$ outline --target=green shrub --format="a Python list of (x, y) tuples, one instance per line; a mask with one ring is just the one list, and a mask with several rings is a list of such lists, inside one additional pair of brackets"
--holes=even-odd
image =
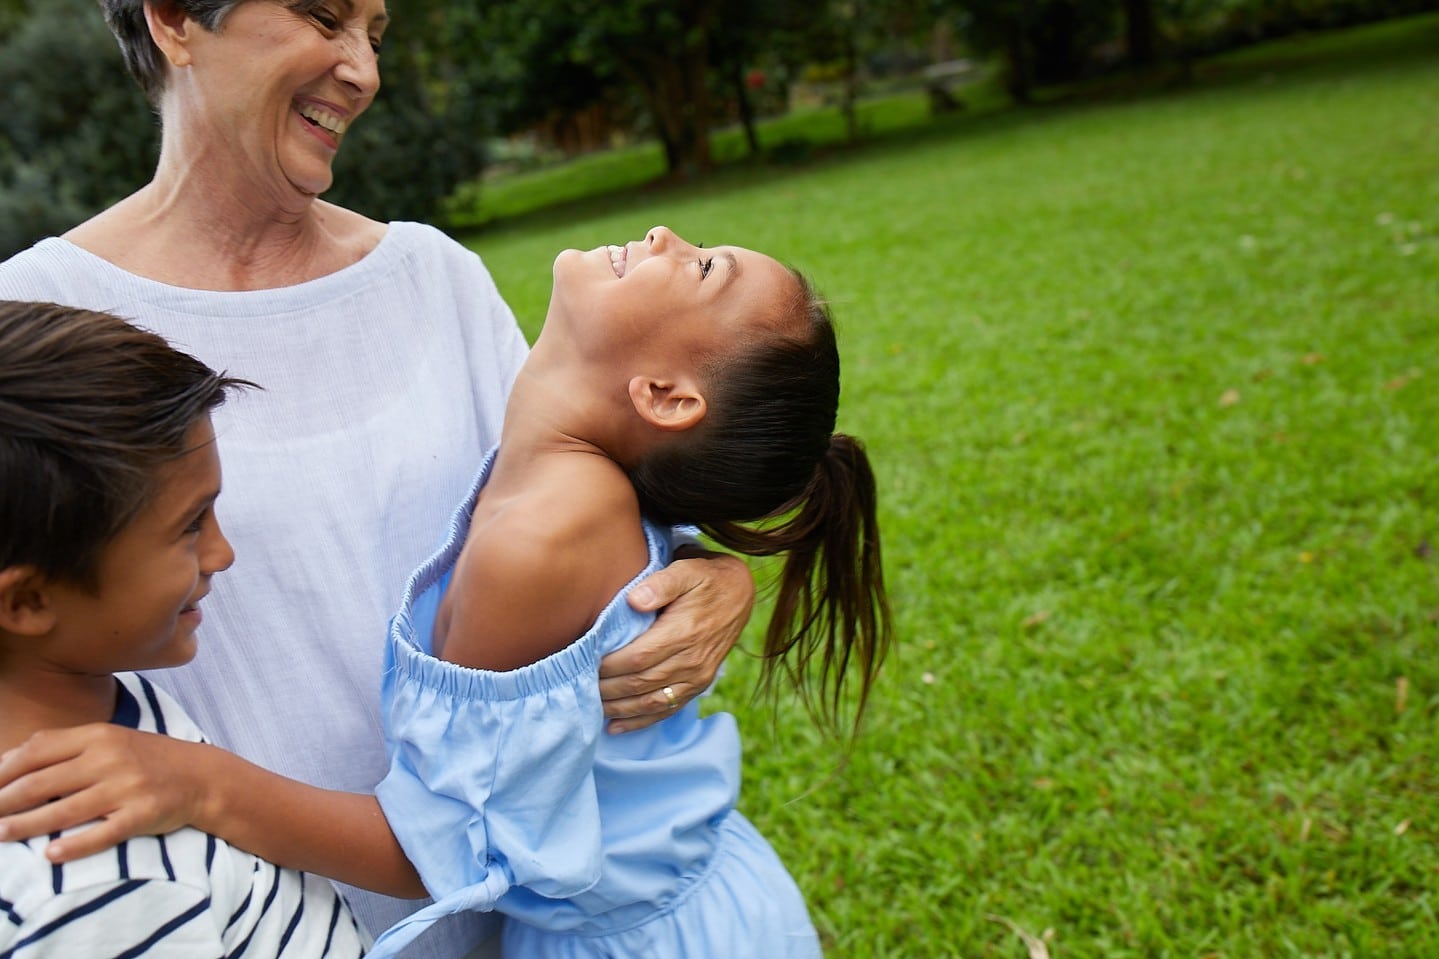
[(142, 185), (153, 170), (158, 142), (156, 121), (145, 99), (125, 73), (119, 52), (92, 0), (45, 0), (0, 43), (0, 88), (6, 91), (7, 108), (0, 114), (0, 256), (7, 256), (43, 237), (62, 232)]

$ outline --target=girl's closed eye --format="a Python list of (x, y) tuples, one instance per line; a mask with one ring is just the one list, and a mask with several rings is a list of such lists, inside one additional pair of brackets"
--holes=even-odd
[(714, 257), (699, 260), (701, 280), (708, 276), (711, 271), (714, 261)]

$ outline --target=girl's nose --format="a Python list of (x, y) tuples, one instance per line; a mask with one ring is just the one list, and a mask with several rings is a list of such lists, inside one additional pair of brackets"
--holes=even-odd
[(660, 253), (677, 240), (676, 235), (668, 228), (664, 226), (656, 226), (649, 231), (646, 237), (646, 246), (651, 252)]

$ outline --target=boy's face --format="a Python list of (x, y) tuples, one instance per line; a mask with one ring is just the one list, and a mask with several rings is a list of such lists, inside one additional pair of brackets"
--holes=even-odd
[(160, 468), (154, 493), (142, 511), (108, 544), (101, 556), (97, 592), (92, 593), (67, 583), (52, 583), (48, 592), (56, 614), (56, 628), (32, 649), (50, 670), (93, 675), (181, 665), (192, 659), (196, 651), (194, 635), (202, 617), (197, 604), (209, 592), (211, 575), (231, 565), (234, 555), (217, 522), (213, 506), (221, 486), (221, 470), (213, 429), (208, 417), (194, 425), (186, 437), (188, 453)]

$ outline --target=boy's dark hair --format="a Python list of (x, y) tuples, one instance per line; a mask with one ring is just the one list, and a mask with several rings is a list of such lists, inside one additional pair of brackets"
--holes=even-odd
[(643, 514), (662, 524), (693, 524), (724, 547), (752, 556), (786, 554), (779, 589), (765, 641), (765, 682), (782, 666), (813, 711), (833, 723), (839, 717), (843, 679), (853, 660), (859, 669), (857, 719), (890, 643), (889, 612), (883, 580), (874, 477), (862, 443), (835, 430), (840, 390), (840, 362), (834, 329), (827, 309), (803, 276), (793, 273), (799, 287), (788, 314), (805, 320), (800, 337), (767, 337), (719, 359), (703, 372), (711, 386), (707, 415), (698, 427), (658, 447), (629, 470)]
[(158, 467), (186, 453), (189, 429), (224, 401), (228, 388), (254, 385), (215, 372), (193, 357), (170, 347), (164, 339), (107, 313), (40, 303), (0, 300), (0, 531), (0, 568), (32, 564), (42, 576), (94, 588), (98, 583), (99, 557), (104, 547), (140, 511), (153, 491)]

